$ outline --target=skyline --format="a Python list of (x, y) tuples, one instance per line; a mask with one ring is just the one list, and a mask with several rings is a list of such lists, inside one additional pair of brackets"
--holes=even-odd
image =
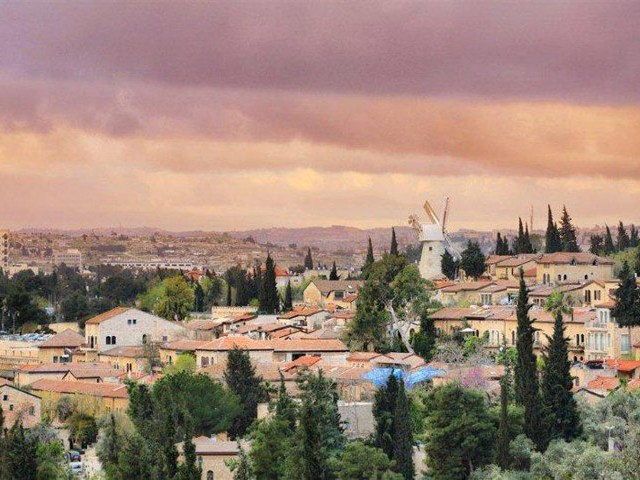
[(144, 225), (171, 230), (242, 230), (258, 228), (345, 225), (363, 228), (400, 225), (428, 199), (437, 210), (443, 195), (452, 197), (451, 230), (513, 228), (534, 204), (537, 228), (546, 225), (546, 205), (550, 202), (557, 220), (564, 203), (578, 226), (586, 227), (619, 221), (640, 223), (636, 207), (640, 202), (640, 57), (635, 26), (640, 15), (638, 2), (537, 4), (376, 2), (346, 4), (286, 2), (223, 4), (148, 5), (125, 3), (97, 4), (62, 2), (53, 5), (3, 4), (0, 15), (0, 87), (0, 226), (11, 228), (91, 228)]

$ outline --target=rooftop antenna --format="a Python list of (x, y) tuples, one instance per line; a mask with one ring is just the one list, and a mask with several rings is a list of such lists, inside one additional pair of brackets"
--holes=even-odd
[(533, 204), (531, 204), (530, 211), (530, 222), (529, 224), (531, 233), (533, 233), (534, 227), (533, 221), (534, 215), (534, 208)]

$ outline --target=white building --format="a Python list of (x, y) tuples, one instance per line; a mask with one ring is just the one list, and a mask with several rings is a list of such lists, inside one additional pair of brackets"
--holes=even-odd
[(138, 346), (150, 342), (165, 342), (187, 337), (187, 329), (178, 322), (169, 321), (157, 316), (133, 308), (123, 307), (118, 307), (88, 320), (85, 327), (85, 339), (88, 346), (101, 352), (120, 346)]
[(78, 249), (69, 249), (65, 252), (58, 252), (54, 253), (54, 258), (53, 263), (57, 266), (64, 264), (68, 267), (82, 269), (83, 261), (82, 254)]

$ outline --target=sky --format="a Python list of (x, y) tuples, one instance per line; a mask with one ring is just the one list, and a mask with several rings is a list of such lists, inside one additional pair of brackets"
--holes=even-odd
[(534, 207), (536, 228), (545, 227), (547, 203), (558, 213), (564, 203), (578, 225), (587, 226), (622, 221), (640, 223), (640, 1), (487, 2), (483, 1), (363, 1), (117, 2), (11, 2), (0, 3), (0, 225), (8, 228), (146, 226), (178, 230), (231, 230), (280, 226), (296, 227), (336, 225), (375, 227), (405, 224), (427, 199), (439, 210), (445, 197), (451, 197), (450, 228), (511, 228)]

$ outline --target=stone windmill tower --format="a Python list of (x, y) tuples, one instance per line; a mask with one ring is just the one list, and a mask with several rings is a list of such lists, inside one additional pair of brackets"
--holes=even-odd
[(417, 231), (419, 240), (422, 244), (422, 253), (419, 265), (419, 270), (422, 277), (429, 280), (437, 279), (443, 277), (441, 266), (442, 255), (447, 251), (455, 258), (459, 260), (460, 255), (451, 242), (446, 230), (446, 225), (449, 208), (449, 198), (447, 197), (445, 201), (445, 205), (442, 223), (428, 201), (425, 202), (424, 207), (427, 217), (426, 222), (420, 222), (416, 215), (412, 215), (409, 219), (409, 224)]

